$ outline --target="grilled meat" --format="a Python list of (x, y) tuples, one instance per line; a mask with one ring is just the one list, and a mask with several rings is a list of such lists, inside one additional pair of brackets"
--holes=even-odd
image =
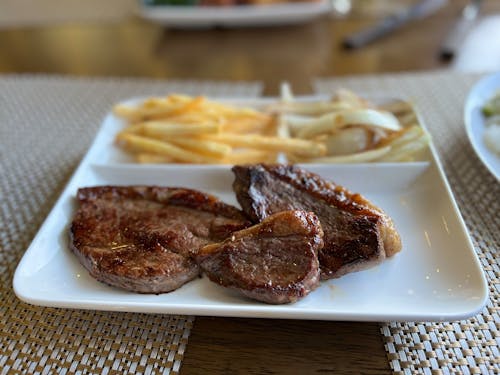
[(75, 215), (71, 227), (71, 249), (91, 275), (100, 281), (120, 288), (141, 293), (160, 293), (172, 291), (199, 275), (199, 268), (193, 257), (202, 246), (224, 239), (234, 231), (242, 229), (249, 225), (239, 210), (218, 200), (214, 197), (194, 190), (179, 188), (133, 186), (125, 187), (107, 186), (78, 189), (77, 197), (80, 206)]
[(196, 256), (203, 270), (213, 282), (240, 291), (245, 296), (271, 304), (280, 304), (293, 302), (303, 297), (318, 286), (320, 275), (317, 253), (323, 246), (323, 232), (317, 218), (314, 214), (302, 211), (284, 211), (268, 217), (259, 224), (237, 232), (223, 242), (204, 246)]
[(325, 180), (318, 175), (292, 165), (271, 165), (259, 164), (233, 167), (235, 178), (233, 187), (243, 211), (256, 223), (269, 216), (282, 211), (291, 210), (301, 210), (314, 212), (320, 220), (324, 233), (324, 247), (318, 252), (322, 279), (336, 278), (348, 273), (365, 269), (379, 263), (387, 257), (393, 255), (401, 250), (401, 241), (391, 219), (380, 209), (359, 194), (353, 193), (341, 186)]

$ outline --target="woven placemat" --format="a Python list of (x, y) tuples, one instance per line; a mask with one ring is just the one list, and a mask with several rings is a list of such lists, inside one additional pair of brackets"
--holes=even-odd
[(257, 96), (261, 90), (260, 85), (252, 83), (181, 82), (144, 80), (96, 79), (70, 79), (57, 76), (0, 76), (0, 373), (40, 373), (44, 374), (65, 373), (93, 374), (152, 373), (178, 373), (193, 321), (193, 317), (152, 314), (89, 311), (38, 307), (23, 303), (15, 297), (12, 288), (12, 279), (17, 264), (75, 168), (89, 146), (105, 114), (115, 102), (131, 97), (149, 95), (162, 95), (172, 92), (218, 96)]
[(463, 106), (467, 93), (480, 76), (440, 71), (430, 73), (319, 79), (314, 83), (317, 93), (332, 93), (340, 87), (349, 88), (363, 95), (402, 96), (414, 101), (431, 133), (452, 189), (471, 236), (473, 243), (489, 282), (490, 299), (485, 309), (479, 315), (467, 320), (442, 323), (390, 323), (380, 325), (391, 368), (398, 374), (500, 374), (500, 318), (499, 314), (500, 292), (500, 258), (499, 254), (500, 220), (500, 185), (481, 163), (468, 142), (463, 121)]

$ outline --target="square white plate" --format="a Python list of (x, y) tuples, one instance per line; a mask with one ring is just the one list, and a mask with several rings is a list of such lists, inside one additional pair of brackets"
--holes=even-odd
[[(14, 290), (19, 298), (29, 303), (46, 306), (136, 312), (243, 317), (373, 321), (446, 321), (466, 318), (480, 311), (486, 302), (488, 291), (486, 281), (463, 222), (437, 159), (434, 147), (430, 147), (429, 162), (346, 165), (305, 165), (304, 167), (364, 195), (385, 210), (393, 219), (402, 237), (403, 251), (375, 268), (324, 282), (308, 296), (294, 304), (275, 306), (249, 300), (211, 282), (205, 277), (192, 281), (174, 292), (158, 295), (135, 294), (102, 284), (91, 277), (68, 248), (68, 230), (75, 207), (75, 194), (79, 187), (110, 184), (120, 185), (153, 184), (194, 188), (216, 195), (228, 203), (237, 205), (231, 186), (233, 177), (229, 166), (134, 165), (126, 162), (125, 156), (112, 145), (114, 134), (125, 125), (110, 113), (105, 119), (94, 143), (76, 171), (19, 264), (14, 277)], [(241, 103), (252, 105), (266, 104), (267, 100), (254, 100)]]

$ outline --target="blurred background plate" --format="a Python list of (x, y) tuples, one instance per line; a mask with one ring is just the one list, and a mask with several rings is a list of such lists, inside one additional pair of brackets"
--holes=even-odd
[(311, 1), (253, 5), (229, 5), (225, 6), (209, 5), (159, 5), (148, 2), (140, 2), (139, 13), (143, 18), (166, 26), (183, 27), (211, 27), (215, 26), (234, 27), (261, 26), (273, 26), (295, 24), (306, 22), (330, 12), (332, 8), (329, 1), (325, 0)]
[(469, 93), (465, 104), (464, 113), (464, 118), (467, 135), (473, 148), (482, 162), (499, 181), (500, 179), (500, 156), (491, 151), (486, 145), (483, 138), (486, 126), (485, 121), (485, 117), (482, 112), (482, 108), (486, 103), (495, 93), (500, 91), (500, 72), (487, 76), (477, 82)]

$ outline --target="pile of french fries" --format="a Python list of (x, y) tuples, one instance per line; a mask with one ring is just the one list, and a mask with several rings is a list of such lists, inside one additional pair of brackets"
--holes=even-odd
[(323, 156), (326, 152), (326, 146), (320, 142), (311, 140), (282, 138), (277, 135), (277, 116), (250, 108), (233, 106), (211, 101), (204, 97), (192, 97), (181, 95), (170, 95), (163, 98), (150, 98), (137, 105), (127, 105), (121, 104), (114, 107), (114, 113), (127, 121), (128, 126), (116, 136), (116, 144), (133, 155), (139, 163), (183, 163), (206, 164), (235, 164), (242, 163), (275, 162), (279, 152), (290, 152), (307, 158)]
[(173, 95), (149, 98), (135, 105), (119, 104), (114, 107), (114, 114), (124, 119), (128, 124), (116, 137), (116, 144), (134, 157), (137, 162), (144, 163), (234, 164), (282, 161), (308, 163), (339, 163), (412, 161), (427, 145), (430, 137), (420, 126), (410, 103), (401, 101), (378, 107), (349, 91), (341, 90), (331, 100), (310, 102), (295, 101), (289, 86), (285, 84), (282, 88), (281, 99), (262, 110), (225, 104), (202, 97), (191, 97), (183, 95)]

